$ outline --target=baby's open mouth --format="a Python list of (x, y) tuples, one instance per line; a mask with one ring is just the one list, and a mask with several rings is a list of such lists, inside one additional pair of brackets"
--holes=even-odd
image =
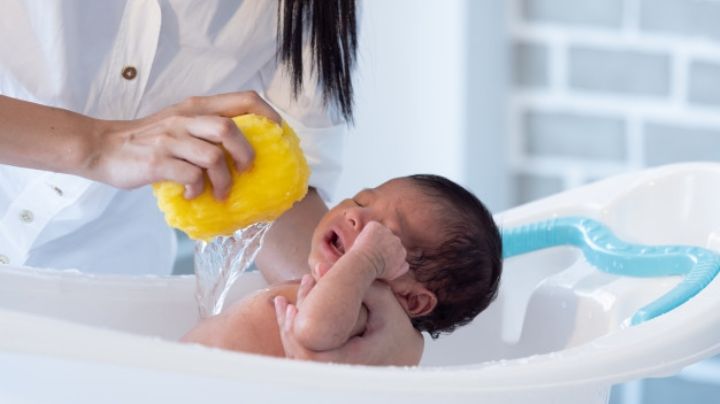
[(332, 231), (328, 240), (329, 244), (333, 247), (340, 256), (344, 254), (345, 250), (344, 245), (339, 235), (339, 234), (334, 231)]

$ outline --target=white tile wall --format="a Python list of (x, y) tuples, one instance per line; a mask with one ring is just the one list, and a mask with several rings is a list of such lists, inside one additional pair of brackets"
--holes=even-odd
[[(516, 179), (521, 174), (525, 184), (557, 179), (565, 189), (608, 176), (653, 165), (692, 160), (720, 160), (720, 137), (720, 0), (510, 0), (508, 4), (508, 24), (513, 45), (514, 83), (509, 107), (512, 171)], [(516, 194), (515, 204), (545, 195), (523, 192)], [(554, 187), (534, 187), (554, 192)], [(532, 122), (544, 121), (540, 127)]]

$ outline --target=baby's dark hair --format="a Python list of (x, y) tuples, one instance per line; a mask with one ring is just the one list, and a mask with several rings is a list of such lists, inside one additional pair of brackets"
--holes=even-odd
[(430, 251), (423, 251), (420, 257), (409, 257), (410, 269), (418, 280), (437, 296), (437, 305), (429, 314), (412, 319), (413, 326), (418, 330), (428, 332), (434, 340), (441, 333), (449, 333), (458, 327), (469, 323), (493, 301), (497, 295), (502, 267), (502, 246), (500, 234), (491, 214), (478, 198), (461, 186), (441, 176), (422, 174), (405, 177), (418, 185), (430, 198), (437, 198), (442, 205), (444, 242)]

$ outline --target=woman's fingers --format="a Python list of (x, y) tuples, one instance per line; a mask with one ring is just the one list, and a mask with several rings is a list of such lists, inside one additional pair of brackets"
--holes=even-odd
[(184, 114), (195, 115), (217, 115), (225, 117), (232, 117), (245, 114), (252, 113), (265, 116), (277, 123), (281, 123), (281, 117), (256, 91), (245, 91), (243, 92), (237, 92), (221, 94), (210, 96), (191, 97), (176, 106), (177, 110)]
[(221, 148), (214, 144), (195, 138), (188, 136), (187, 138), (175, 139), (167, 147), (174, 156), (188, 162), (205, 170), (212, 185), (214, 197), (220, 200), (226, 198), (232, 185), (232, 177), (227, 165), (225, 154)]
[[(230, 117), (250, 113), (263, 115), (279, 123), (281, 119), (278, 113), (254, 91), (203, 97), (194, 97), (143, 119), (112, 124), (103, 138), (99, 150), (87, 164), (94, 177), (112, 185), (123, 188), (132, 188), (163, 180), (175, 181), (186, 185), (186, 198), (193, 198), (202, 193), (205, 183), (204, 179), (206, 175), (212, 185), (215, 198), (222, 199), (230, 192), (232, 178), (228, 164), (234, 164), (239, 172), (251, 168), (255, 156), (252, 147)], [(232, 162), (227, 161), (226, 152)]]
[(250, 168), (254, 159), (254, 151), (245, 137), (231, 119), (214, 116), (197, 116), (192, 118), (179, 118), (182, 120), (186, 120), (184, 128), (190, 134), (195, 137), (203, 139), (216, 144), (222, 145), (230, 155), (239, 171), (243, 171)]
[[(228, 194), (232, 185), (232, 177), (225, 154), (225, 149), (233, 160), (237, 168), (241, 171), (250, 167), (254, 158), (254, 153), (250, 145), (234, 123), (230, 119), (210, 116), (190, 117), (177, 116), (165, 120), (165, 125), (161, 125), (162, 130), (172, 135), (168, 136), (158, 135), (165, 142), (164, 146), (173, 157), (186, 161), (205, 170), (213, 188), (213, 193), (216, 199), (224, 199)], [(194, 184), (184, 183), (189, 186), (186, 194), (197, 196), (202, 190), (197, 193)]]
[(167, 157), (167, 161), (159, 163), (158, 174), (162, 179), (176, 182), (185, 185), (185, 190), (184, 197), (187, 199), (192, 199), (200, 195), (204, 190), (205, 185), (204, 180), (203, 170), (197, 166), (188, 162)]

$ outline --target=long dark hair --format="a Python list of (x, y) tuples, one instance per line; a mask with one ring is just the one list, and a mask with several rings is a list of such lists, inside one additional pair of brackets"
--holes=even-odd
[(326, 105), (330, 103), (334, 104), (345, 119), (350, 122), (353, 120), (353, 89), (351, 74), (356, 60), (357, 38), (356, 9), (355, 0), (279, 0), (278, 15), (278, 55), (291, 74), (293, 95), (297, 96), (302, 87), (304, 70), (302, 54), (303, 46), (307, 34), (313, 57), (310, 68), (315, 69), (323, 95), (323, 101)]

